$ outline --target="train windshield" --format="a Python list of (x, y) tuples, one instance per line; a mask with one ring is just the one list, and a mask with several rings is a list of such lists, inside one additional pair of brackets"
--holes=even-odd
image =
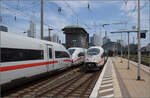
[(90, 55), (96, 55), (101, 51), (97, 48), (90, 48), (92, 49), (88, 49), (87, 54)]
[(68, 49), (69, 53), (72, 55), (74, 53), (75, 49)]

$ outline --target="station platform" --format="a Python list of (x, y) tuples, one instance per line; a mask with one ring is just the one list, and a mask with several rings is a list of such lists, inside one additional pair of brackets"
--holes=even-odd
[(117, 57), (111, 57), (113, 58), (108, 58), (108, 60), (104, 67), (102, 72), (90, 96), (90, 98), (101, 98), (105, 97), (110, 98), (121, 98), (119, 97), (128, 98), (150, 98), (150, 68), (145, 66), (141, 64), (141, 71), (140, 69), (141, 76), (141, 80), (137, 80), (137, 71), (138, 71), (137, 67), (137, 63), (132, 61), (130, 61), (130, 69), (127, 69), (128, 65), (128, 63), (126, 59), (122, 59), (123, 62), (121, 64), (121, 58)]

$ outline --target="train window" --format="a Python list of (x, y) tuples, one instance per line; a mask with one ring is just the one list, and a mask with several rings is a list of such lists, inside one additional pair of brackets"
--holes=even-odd
[(74, 53), (75, 49), (68, 49), (69, 53), (72, 55)]
[(90, 48), (92, 49), (88, 49), (87, 54), (90, 55), (96, 55), (101, 51), (97, 48)]
[(70, 58), (69, 54), (67, 52), (63, 51), (55, 51), (55, 57), (58, 58)]
[(49, 58), (52, 58), (52, 50), (53, 49), (49, 48)]
[(41, 50), (37, 50), (25, 49), (21, 49), (7, 48), (1, 48), (0, 54), (1, 52), (0, 56), (1, 54), (1, 62), (5, 62), (16, 61), (22, 61), (31, 60), (35, 60), (44, 59), (43, 52), (45, 51)]
[(82, 52), (81, 51), (78, 55), (78, 57), (84, 56), (84, 53)]

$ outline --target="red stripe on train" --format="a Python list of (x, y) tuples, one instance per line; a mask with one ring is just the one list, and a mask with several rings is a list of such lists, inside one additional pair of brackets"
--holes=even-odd
[(63, 62), (72, 62), (72, 60), (68, 59), (64, 59)]
[(102, 63), (104, 59), (101, 60), (97, 63), (98, 64)]
[(58, 63), (58, 60), (54, 60), (56, 61), (43, 62), (37, 63), (27, 64), (23, 64), (19, 65), (11, 66), (0, 67), (0, 71), (7, 71), (11, 70), (22, 69), (30, 67), (34, 67), (39, 66), (50, 64)]
[(74, 63), (81, 59), (81, 57), (80, 57), (74, 61)]

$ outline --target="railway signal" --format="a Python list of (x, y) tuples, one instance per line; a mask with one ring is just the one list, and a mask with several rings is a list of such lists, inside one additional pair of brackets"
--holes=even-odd
[(146, 38), (146, 33), (145, 32), (141, 33), (143, 32), (140, 33), (141, 38), (145, 38), (144, 39)]

